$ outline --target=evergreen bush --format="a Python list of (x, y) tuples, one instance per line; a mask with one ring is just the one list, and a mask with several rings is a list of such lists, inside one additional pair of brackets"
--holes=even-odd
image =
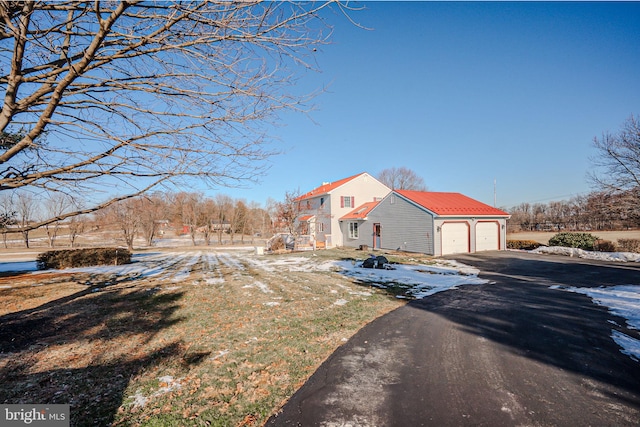
[(533, 250), (543, 245), (537, 241), (531, 240), (507, 240), (507, 249)]
[(117, 265), (130, 263), (132, 254), (127, 249), (119, 248), (90, 248), (86, 249), (58, 250), (50, 251), (39, 254), (36, 260), (37, 266), (39, 270), (94, 266), (99, 265)]
[(598, 238), (589, 233), (563, 232), (555, 235), (549, 239), (549, 246), (559, 246), (577, 248), (590, 251), (594, 250), (594, 246)]

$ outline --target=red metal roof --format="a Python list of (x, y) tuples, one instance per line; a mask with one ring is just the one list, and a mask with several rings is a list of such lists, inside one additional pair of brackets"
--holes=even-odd
[(508, 213), (483, 203), (459, 193), (447, 192), (427, 192), (404, 190), (395, 190), (395, 192), (421, 206), (438, 215), (443, 216), (510, 216)]
[(352, 180), (364, 174), (365, 172), (359, 174), (330, 183), (326, 183), (315, 189), (298, 197), (296, 200), (301, 201), (309, 198), (314, 197), (328, 193), (334, 189), (343, 185)]
[(340, 220), (362, 220), (366, 218), (369, 213), (373, 208), (379, 204), (379, 201), (372, 202), (367, 202), (340, 218)]

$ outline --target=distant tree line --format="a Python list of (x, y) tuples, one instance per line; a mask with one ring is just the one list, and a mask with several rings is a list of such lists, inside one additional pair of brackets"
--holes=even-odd
[(637, 202), (640, 195), (640, 190), (636, 188), (631, 190), (617, 193), (601, 192), (593, 192), (583, 196), (577, 196), (567, 200), (545, 203), (522, 203), (512, 208), (506, 210), (512, 215), (507, 224), (508, 232), (531, 231), (579, 231), (602, 230), (619, 230), (636, 228), (640, 227), (640, 206)]
[(98, 223), (117, 226), (128, 247), (132, 250), (135, 237), (143, 238), (147, 246), (152, 246), (155, 239), (163, 233), (166, 227), (171, 227), (175, 233), (189, 235), (194, 246), (202, 240), (206, 246), (215, 242), (222, 245), (223, 239), (231, 243), (245, 243), (246, 237), (252, 244), (256, 235), (263, 235), (271, 230), (271, 215), (255, 202), (247, 202), (242, 199), (235, 199), (227, 195), (220, 194), (214, 197), (207, 197), (200, 193), (178, 192), (180, 193), (155, 193), (126, 200), (115, 204), (96, 212), (95, 217)]
[(546, 204), (535, 204), (523, 203), (508, 210), (512, 215), (507, 227), (510, 232), (525, 231), (559, 231), (620, 230), (640, 227), (640, 116), (630, 115), (616, 132), (606, 132), (592, 141), (597, 154), (591, 160), (592, 168), (589, 174), (589, 180), (597, 190), (587, 195), (575, 197), (567, 201), (557, 201)]
[[(60, 245), (58, 237), (65, 236), (69, 247), (74, 247), (79, 234), (85, 231), (96, 230), (113, 234), (116, 238), (124, 242), (129, 249), (133, 249), (135, 239), (143, 239), (147, 246), (152, 246), (155, 240), (168, 231), (180, 235), (188, 234), (194, 246), (203, 242), (207, 245), (214, 243), (245, 243), (246, 238), (253, 244), (254, 237), (269, 234), (272, 230), (272, 214), (257, 203), (233, 198), (227, 195), (218, 195), (214, 197), (207, 197), (200, 193), (181, 192), (177, 193), (154, 192), (150, 194), (123, 200), (93, 213), (59, 220), (40, 227), (46, 231), (49, 247)], [(5, 247), (7, 247), (7, 234), (18, 232), (27, 248), (30, 244), (30, 235), (34, 230), (28, 227), (29, 223), (36, 222), (42, 217), (64, 217), (65, 210), (74, 209), (70, 200), (62, 198), (53, 200), (37, 201), (27, 193), (18, 193), (11, 197), (0, 197), (0, 229)], [(269, 205), (275, 206), (275, 201)]]

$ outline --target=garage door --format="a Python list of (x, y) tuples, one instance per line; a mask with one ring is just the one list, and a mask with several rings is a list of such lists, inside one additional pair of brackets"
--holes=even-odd
[(498, 223), (494, 222), (480, 222), (476, 224), (476, 251), (499, 250), (499, 232)]
[(441, 228), (442, 236), (442, 254), (466, 253), (469, 252), (469, 227), (467, 223), (444, 223)]

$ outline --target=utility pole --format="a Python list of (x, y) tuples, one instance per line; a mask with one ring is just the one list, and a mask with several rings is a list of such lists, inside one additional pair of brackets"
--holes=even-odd
[(497, 207), (497, 203), (496, 186), (496, 180), (494, 177), (494, 207)]

